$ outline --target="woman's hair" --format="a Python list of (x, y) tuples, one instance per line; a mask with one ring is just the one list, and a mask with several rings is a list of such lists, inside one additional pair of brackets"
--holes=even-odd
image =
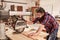
[(38, 7), (36, 10), (37, 13), (45, 13), (45, 11), (42, 7)]

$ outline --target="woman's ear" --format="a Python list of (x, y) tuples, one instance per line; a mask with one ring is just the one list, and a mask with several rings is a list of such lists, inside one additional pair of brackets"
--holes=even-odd
[(41, 14), (44, 15), (44, 13)]

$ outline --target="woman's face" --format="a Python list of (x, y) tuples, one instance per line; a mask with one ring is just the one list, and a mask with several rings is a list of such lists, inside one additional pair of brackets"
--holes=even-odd
[(36, 13), (36, 18), (41, 18), (44, 14), (45, 13)]

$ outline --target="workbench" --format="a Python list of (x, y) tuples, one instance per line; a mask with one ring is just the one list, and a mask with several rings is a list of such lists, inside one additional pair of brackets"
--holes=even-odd
[[(10, 29), (10, 28), (8, 28), (8, 31), (6, 31), (6, 34), (11, 40), (46, 40), (46, 38), (43, 37), (46, 37), (48, 34), (46, 32), (41, 32), (39, 36), (36, 36), (31, 38), (27, 36), (28, 34), (32, 32), (35, 32), (35, 31), (31, 31), (35, 29), (32, 29), (33, 27), (31, 27), (31, 25), (29, 25), (30, 27), (29, 28), (25, 28), (24, 32), (18, 34), (13, 34), (14, 30)], [(31, 29), (32, 29), (32, 30)], [(30, 30), (30, 31), (29, 31)]]

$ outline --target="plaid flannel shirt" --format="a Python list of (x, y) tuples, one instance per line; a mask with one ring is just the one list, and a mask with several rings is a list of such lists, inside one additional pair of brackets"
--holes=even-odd
[(58, 29), (59, 25), (53, 17), (53, 16), (46, 12), (42, 18), (37, 18), (33, 21), (35, 24), (38, 20), (41, 24), (45, 25), (46, 31), (50, 34), (56, 29)]

